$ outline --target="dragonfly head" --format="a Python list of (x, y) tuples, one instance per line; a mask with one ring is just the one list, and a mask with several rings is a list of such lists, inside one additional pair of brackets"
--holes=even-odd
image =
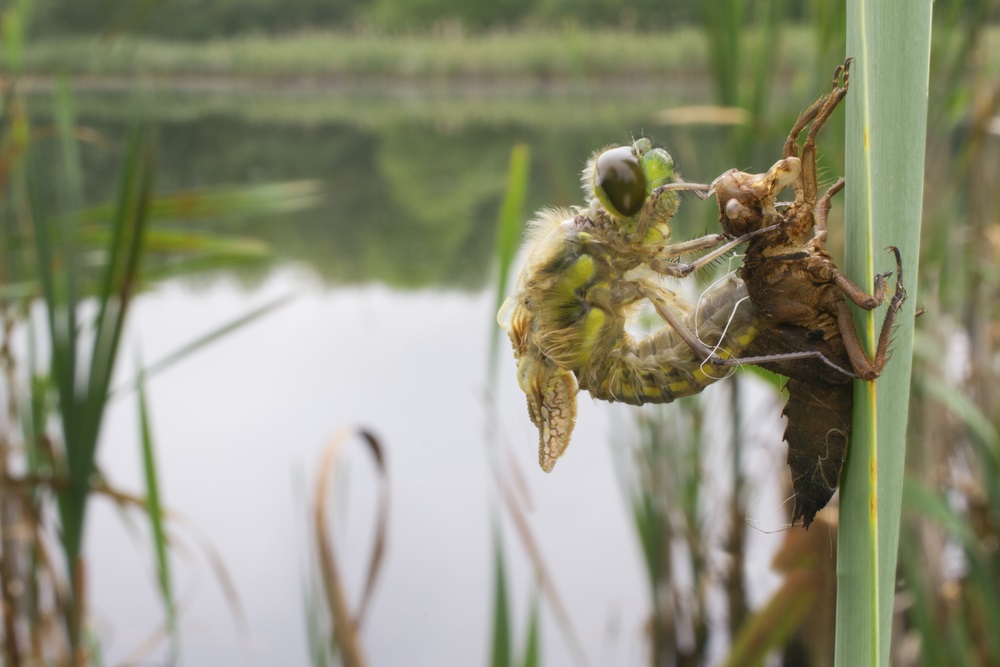
[(608, 213), (618, 219), (631, 218), (639, 214), (653, 190), (674, 180), (675, 176), (673, 160), (667, 151), (660, 148), (654, 148), (648, 138), (639, 138), (630, 146), (611, 147), (597, 153), (591, 159), (584, 173), (583, 186), (587, 196), (595, 198)]

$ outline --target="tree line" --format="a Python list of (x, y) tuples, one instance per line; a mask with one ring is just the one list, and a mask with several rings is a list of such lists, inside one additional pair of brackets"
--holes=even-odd
[[(32, 25), (34, 36), (74, 35), (113, 32), (126, 32), (153, 37), (177, 39), (201, 39), (250, 33), (279, 34), (312, 29), (334, 30), (425, 31), (444, 26), (470, 30), (511, 29), (571, 25), (590, 28), (666, 29), (701, 21), (701, 4), (687, 0), (497, 0), (487, 4), (462, 0), (261, 0), (66, 0), (36, 0)], [(804, 2), (789, 2), (787, 19), (802, 19)]]

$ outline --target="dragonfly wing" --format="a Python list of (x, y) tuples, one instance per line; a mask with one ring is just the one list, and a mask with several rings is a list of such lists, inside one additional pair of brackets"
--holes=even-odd
[(539, 463), (544, 472), (551, 472), (557, 459), (562, 455), (568, 446), (576, 418), (576, 398), (578, 387), (573, 374), (556, 366), (553, 362), (542, 355), (528, 354), (520, 359), (518, 371), (519, 384), (526, 395), (530, 417), (539, 430)]

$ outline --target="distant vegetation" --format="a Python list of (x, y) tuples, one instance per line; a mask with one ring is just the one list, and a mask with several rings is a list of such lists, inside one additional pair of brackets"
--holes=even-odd
[[(444, 80), (468, 83), (528, 83), (550, 86), (556, 82), (660, 85), (650, 79), (669, 76), (672, 87), (692, 81), (711, 86), (718, 64), (719, 43), (727, 40), (711, 36), (697, 25), (681, 22), (664, 31), (635, 31), (612, 25), (592, 27), (573, 22), (547, 28), (533, 25), (516, 30), (469, 31), (456, 22), (448, 30), (393, 32), (331, 27), (323, 22), (303, 23), (303, 31), (272, 35), (258, 30), (229, 32), (203, 41), (190, 35), (165, 35), (145, 27), (156, 22), (143, 15), (120, 23), (133, 29), (96, 40), (94, 34), (63, 32), (62, 17), (51, 23), (36, 15), (31, 24), (36, 35), (23, 54), (24, 73), (36, 75), (70, 74), (97, 77), (145, 76), (144, 83), (178, 85), (192, 79), (237, 79), (296, 85), (359, 82), (367, 86), (388, 84), (395, 89), (409, 83)], [(791, 73), (811, 72), (811, 91), (825, 78), (829, 62), (842, 58), (843, 43), (815, 39), (815, 25), (790, 23), (782, 25), (778, 35), (766, 21), (741, 29), (741, 50), (766, 54), (767, 68), (779, 85), (808, 82), (790, 79)], [(979, 32), (987, 71), (1000, 66), (1000, 29), (994, 24)], [(951, 28), (936, 31), (935, 42), (961, 42), (961, 33)], [(730, 93), (749, 84), (749, 61), (742, 61), (746, 75), (724, 86)], [(724, 94), (716, 101), (755, 109), (749, 100), (738, 101)]]
[[(623, 5), (612, 0), (499, 0), (489, 3), (476, 3), (459, 0), (259, 0), (98, 0), (82, 3), (77, 0), (53, 0), (37, 5), (34, 24), (36, 37), (57, 34), (88, 34), (125, 30), (144, 35), (176, 39), (203, 39), (250, 33), (275, 34), (310, 29), (426, 30), (446, 25), (460, 25), (472, 30), (563, 25), (567, 22), (582, 26), (607, 28), (622, 27), (646, 30), (670, 28), (694, 23), (700, 19), (698, 9), (686, 0), (639, 0)], [(788, 18), (795, 20), (802, 17), (802, 9), (789, 8)]]
[[(245, 35), (199, 42), (128, 36), (105, 41), (84, 37), (41, 37), (33, 42), (24, 59), (28, 72), (106, 75), (136, 74), (271, 77), (293, 74), (300, 77), (334, 77), (340, 80), (378, 77), (407, 78), (581, 78), (658, 75), (666, 73), (705, 74), (707, 66), (707, 41), (696, 28), (682, 28), (666, 34), (635, 34), (620, 30), (589, 30), (573, 29), (477, 35), (459, 32), (441, 36), (372, 34), (316, 31), (280, 37)], [(808, 41), (794, 40), (789, 45), (799, 44), (797, 56), (809, 57)]]
[[(398, 32), (512, 30), (561, 28), (568, 25), (591, 29), (623, 29), (646, 32), (704, 25), (706, 5), (685, 0), (635, 0), (625, 3), (614, 0), (496, 0), (487, 4), (460, 0), (263, 0), (95, 0), (83, 3), (78, 0), (49, 0), (34, 7), (32, 38), (60, 35), (87, 35), (129, 32), (148, 37), (188, 40), (199, 40), (248, 34), (275, 35), (311, 30)], [(819, 14), (830, 9), (821, 2), (783, 2), (779, 13), (784, 23), (807, 23), (825, 19)], [(752, 24), (751, 15), (764, 9), (751, 3), (719, 3), (714, 10), (734, 14), (735, 25)], [(989, 13), (990, 20), (1000, 20), (1000, 5), (995, 5)]]

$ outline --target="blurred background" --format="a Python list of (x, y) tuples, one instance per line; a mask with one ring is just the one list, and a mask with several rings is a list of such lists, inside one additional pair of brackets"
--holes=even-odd
[[(3, 4), (0, 82), (0, 311), (3, 315), (0, 553), (4, 664), (370, 665), (832, 665), (837, 503), (806, 532), (787, 528), (789, 506), (779, 382), (745, 372), (671, 406), (634, 408), (582, 399), (572, 447), (550, 476), (536, 466), (537, 439), (496, 312), (519, 268), (511, 258), (524, 221), (539, 207), (581, 204), (580, 172), (592, 151), (647, 135), (669, 150), (686, 180), (707, 182), (730, 167), (762, 172), (780, 157), (784, 138), (799, 112), (827, 89), (834, 67), (844, 60), (845, 8), (830, 2), (514, 0), (484, 4), (439, 0), (139, 0), (9, 0)], [(1000, 7), (983, 0), (935, 2), (921, 259), (907, 287), (925, 313), (917, 322), (893, 654), (896, 665), (991, 665), (1000, 661), (1000, 190)], [(716, 204), (686, 200), (673, 228), (678, 241), (716, 230)], [(824, 184), (843, 173), (843, 121), (839, 111), (819, 139)], [(831, 216), (831, 250), (839, 261), (843, 219), (838, 201)]]

